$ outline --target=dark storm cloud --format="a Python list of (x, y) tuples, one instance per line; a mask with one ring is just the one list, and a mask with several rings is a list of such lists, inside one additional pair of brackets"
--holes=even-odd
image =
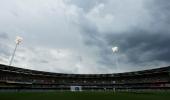
[[(124, 55), (127, 62), (123, 62), (123, 59), (121, 63), (129, 63), (137, 65), (148, 64), (146, 63), (162, 62), (169, 63), (170, 61), (170, 44), (169, 46), (170, 40), (170, 1), (166, 0), (167, 1), (153, 0), (152, 2), (148, 2), (146, 6), (148, 12), (149, 12), (151, 19), (151, 23), (148, 28), (146, 28), (144, 23), (143, 27), (142, 25), (139, 26), (131, 27), (125, 32), (121, 32), (117, 33), (113, 31), (112, 33), (102, 33), (102, 36), (97, 30), (85, 29), (84, 31), (86, 34), (86, 39), (85, 43), (89, 46), (95, 46), (99, 47), (100, 51), (100, 58), (98, 62), (99, 63), (107, 65), (112, 65), (113, 63), (113, 57), (112, 53), (110, 49), (114, 46), (118, 46), (120, 51), (119, 52), (119, 56)], [(140, 19), (143, 20), (145, 21), (145, 19)], [(92, 33), (89, 35), (87, 34)]]
[(170, 47), (169, 42), (170, 38), (170, 34), (166, 32), (154, 33), (148, 33), (147, 31), (139, 30), (135, 30), (134, 28), (134, 30), (124, 34), (110, 35), (106, 36), (106, 40), (110, 46), (113, 45), (113, 41), (116, 40), (117, 43), (116, 43), (119, 47), (120, 48), (120, 52), (126, 55), (127, 56), (129, 61), (135, 63), (139, 63), (157, 61), (162, 61), (169, 62), (170, 60)]
[[(148, 5), (149, 12), (151, 15), (153, 20), (152, 23), (153, 27), (152, 25), (151, 30), (162, 31), (168, 31), (169, 33), (170, 29), (170, 11), (169, 13), (170, 9), (170, 1), (168, 0), (162, 0), (164, 1), (157, 0), (153, 0), (150, 5), (150, 6)], [(168, 32), (167, 34), (169, 34)]]
[(170, 11), (170, 2), (167, 0), (162, 1), (158, 0), (153, 0), (153, 1), (149, 3), (147, 8), (151, 15), (152, 19), (152, 23), (149, 28), (147, 30), (134, 27), (129, 32), (125, 33), (122, 35), (117, 36), (113, 36), (113, 38), (116, 37), (118, 40), (118, 44), (123, 53), (125, 53), (128, 57), (129, 61), (133, 62), (134, 63), (149, 62), (158, 61), (169, 62), (170, 60), (170, 47), (169, 43), (170, 39)]

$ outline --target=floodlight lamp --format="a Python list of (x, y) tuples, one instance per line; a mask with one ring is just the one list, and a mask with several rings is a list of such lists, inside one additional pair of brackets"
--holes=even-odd
[(117, 47), (113, 47), (112, 49), (113, 53), (118, 52), (119, 48)]
[(15, 40), (16, 44), (19, 45), (23, 40), (23, 38), (19, 36), (17, 36)]

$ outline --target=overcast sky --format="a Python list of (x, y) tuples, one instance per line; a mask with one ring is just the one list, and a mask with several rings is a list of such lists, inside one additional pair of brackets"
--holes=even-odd
[[(23, 43), (18, 47), (13, 65), (18, 67), (51, 72), (64, 73), (112, 73), (123, 72), (147, 69), (169, 66), (170, 64), (170, 0), (0, 0), (0, 64), (8, 64), (14, 48), (15, 46), (15, 37), (19, 35), (24, 38)], [(119, 47), (119, 51), (115, 54), (113, 53), (111, 48), (116, 46)], [(117, 67), (116, 64), (116, 58), (117, 60)]]

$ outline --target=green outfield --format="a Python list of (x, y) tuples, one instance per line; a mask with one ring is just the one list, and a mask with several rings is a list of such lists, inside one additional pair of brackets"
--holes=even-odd
[(0, 100), (170, 100), (170, 92), (152, 93), (122, 93), (104, 92), (47, 92), (17, 92), (19, 93), (14, 92), (12, 93), (0, 93)]

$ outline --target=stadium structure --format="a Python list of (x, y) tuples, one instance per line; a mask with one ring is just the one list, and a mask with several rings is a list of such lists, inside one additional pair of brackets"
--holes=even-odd
[(51, 91), (102, 91), (138, 91), (155, 90), (153, 91), (160, 90), (170, 90), (170, 66), (161, 68), (152, 69), (140, 71), (130, 72), (121, 73), (109, 74), (72, 74), (56, 73), (39, 71), (14, 67), (0, 64), (0, 91), (5, 91), (9, 90), (18, 91), (26, 90), (35, 91), (46, 91), (44, 90)]

